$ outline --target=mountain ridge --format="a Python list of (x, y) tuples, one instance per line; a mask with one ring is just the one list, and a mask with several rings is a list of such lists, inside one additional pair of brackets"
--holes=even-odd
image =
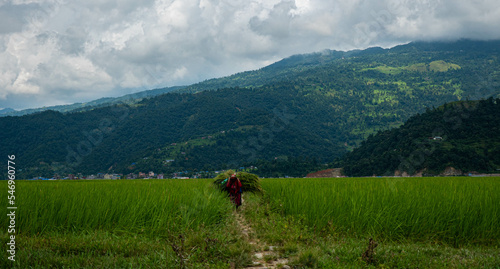
[[(312, 67), (330, 63), (336, 60), (352, 57), (396, 52), (410, 48), (427, 51), (434, 51), (452, 48), (453, 51), (462, 50), (492, 48), (496, 48), (500, 47), (500, 41), (495, 40), (491, 41), (477, 41), (466, 39), (456, 41), (449, 41), (433, 42), (417, 41), (399, 45), (390, 48), (370, 47), (363, 50), (357, 49), (346, 51), (342, 51), (326, 49), (320, 52), (292, 55), (274, 63), (256, 70), (246, 71), (219, 78), (214, 78), (186, 86), (177, 86), (148, 90), (117, 97), (105, 97), (84, 103), (76, 103), (68, 105), (60, 105), (38, 108), (33, 108), (21, 110), (11, 110), (0, 113), (0, 117), (7, 116), (21, 116), (48, 110), (52, 110), (62, 112), (73, 112), (84, 111), (100, 107), (113, 105), (121, 103), (132, 104), (139, 102), (145, 98), (149, 98), (170, 92), (191, 93), (207, 90), (215, 90), (220, 88), (241, 87), (259, 87), (271, 83), (275, 83), (288, 78), (288, 76), (292, 76), (293, 72), (281, 74), (271, 70), (280, 70), (299, 66), (304, 67), (308, 66)], [(266, 79), (271, 80), (264, 83), (257, 84), (256, 80), (262, 79), (255, 73), (268, 72), (270, 73)], [(241, 81), (235, 82), (231, 80), (246, 80), (251, 81), (242, 84)], [(258, 77), (252, 81), (252, 77)]]
[(173, 86), (175, 87), (170, 87), (148, 90), (130, 94), (125, 95), (118, 97), (104, 97), (87, 102), (83, 103), (75, 103), (67, 105), (60, 105), (37, 108), (32, 108), (20, 110), (16, 110), (12, 109), (2, 113), (0, 110), (0, 117), (11, 116), (21, 116), (51, 110), (65, 113), (70, 112), (82, 112), (101, 107), (110, 106), (118, 104), (133, 104), (139, 102), (145, 98), (149, 98), (177, 90), (184, 86)]
[[(21, 175), (30, 176), (39, 174), (116, 172), (125, 173), (148, 171), (168, 173), (187, 170), (211, 170), (267, 162), (282, 175), (301, 176), (311, 171), (296, 171), (297, 164), (306, 167), (305, 159), (313, 166), (330, 162), (355, 148), (371, 134), (399, 126), (412, 116), (423, 112), (428, 108), (459, 100), (488, 98), (500, 94), (500, 83), (498, 41), (474, 43), (469, 41), (444, 44), (409, 44), (390, 49), (380, 49), (356, 52), (349, 57), (325, 53), (287, 58), (280, 63), (258, 72), (239, 74), (208, 83), (204, 89), (193, 93), (173, 92), (145, 99), (129, 105), (123, 103), (82, 112), (65, 113), (45, 112), (19, 117), (0, 117), (0, 126), (5, 131), (0, 134), (0, 147), (5, 154), (17, 154), (23, 161)], [(240, 86), (222, 88), (232, 83)], [(473, 47), (483, 47), (479, 51)], [(212, 137), (208, 144), (207, 136)]]

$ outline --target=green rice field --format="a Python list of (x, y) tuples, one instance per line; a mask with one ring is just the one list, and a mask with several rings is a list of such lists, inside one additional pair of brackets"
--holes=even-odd
[(124, 233), (141, 233), (159, 235), (166, 235), (176, 232), (192, 229), (197, 229), (201, 226), (214, 226), (219, 224), (230, 215), (231, 207), (226, 201), (225, 195), (210, 188), (210, 182), (206, 180), (133, 180), (126, 181), (97, 180), (93, 181), (49, 181), (39, 182), (18, 181), (16, 200), (18, 208), (18, 219), (17, 223), (20, 234), (42, 234), (48, 232), (76, 232), (100, 230)]
[[(356, 268), (360, 266), (381, 267), (430, 268), (434, 267), (465, 268), (483, 265), (487, 268), (500, 268), (500, 228), (500, 177), (435, 177), (424, 178), (262, 179), (261, 183), (265, 194), (246, 194), (242, 211), (255, 231), (251, 236), (278, 247), (280, 258), (287, 258), (295, 268)], [(236, 212), (225, 194), (217, 190), (212, 184), (213, 179), (166, 180), (16, 181), (16, 233), (17, 261), (13, 263), (2, 257), (0, 267), (7, 268), (242, 268), (250, 264), (255, 248), (242, 236), (235, 217)], [(368, 237), (384, 243), (377, 263), (365, 264), (359, 259)], [(465, 250), (470, 252), (470, 259), (463, 259), (455, 264), (456, 251)], [(7, 182), (0, 182), (0, 201), (7, 202)], [(4, 228), (9, 226), (8, 211), (4, 205), (0, 222)], [(5, 247), (8, 240), (7, 227), (0, 230), (1, 242)], [(435, 261), (427, 265), (413, 261), (423, 259)], [(431, 256), (410, 256), (406, 253), (427, 253)], [(344, 250), (336, 254), (330, 249)], [(404, 248), (396, 252), (390, 252), (396, 248)]]
[(284, 215), (304, 217), (308, 225), (335, 233), (353, 234), (397, 240), (407, 239), (441, 241), (455, 245), (470, 243), (487, 243), (500, 239), (500, 178), (434, 177), (432, 178), (357, 178), (335, 179), (266, 179), (262, 183), (272, 207)]

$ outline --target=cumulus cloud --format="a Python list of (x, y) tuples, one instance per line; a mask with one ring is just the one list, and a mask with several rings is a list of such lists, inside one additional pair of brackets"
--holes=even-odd
[(379, 45), (388, 46), (415, 40), (455, 39), (459, 38), (500, 39), (500, 8), (495, 0), (369, 0), (335, 1), (317, 0), (150, 0), (141, 1), (125, 0), (98, 0), (78, 1), (56, 0), (7, 0), (0, 3), (0, 107), (24, 108), (86, 101), (106, 96), (116, 96), (157, 87), (191, 84), (206, 79), (258, 68), (292, 54), (333, 49), (353, 49)]

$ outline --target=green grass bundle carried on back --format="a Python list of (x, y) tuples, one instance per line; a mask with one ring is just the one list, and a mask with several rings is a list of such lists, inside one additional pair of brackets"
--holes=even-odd
[[(240, 180), (242, 184), (242, 191), (247, 192), (262, 193), (263, 191), (261, 187), (260, 180), (257, 175), (245, 172), (239, 172), (235, 174)], [(226, 179), (229, 179), (231, 175), (235, 173), (233, 170), (229, 170), (221, 173), (215, 177), (214, 181), (214, 185), (220, 189), (221, 191), (225, 191), (225, 186), (227, 182)]]

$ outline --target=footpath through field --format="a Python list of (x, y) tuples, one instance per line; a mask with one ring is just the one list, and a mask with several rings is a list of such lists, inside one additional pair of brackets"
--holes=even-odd
[(244, 211), (248, 210), (246, 203), (243, 201), (241, 206), (238, 210), (234, 211), (234, 213), (238, 226), (240, 229), (244, 239), (248, 241), (250, 245), (254, 246), (256, 250), (253, 254), (252, 265), (245, 267), (248, 268), (263, 269), (267, 268), (269, 269), (280, 268), (284, 269), (291, 268), (287, 265), (288, 261), (287, 259), (279, 259), (276, 251), (276, 246), (268, 246), (265, 242), (261, 242), (256, 236), (256, 232), (252, 229), (251, 225), (244, 216)]

